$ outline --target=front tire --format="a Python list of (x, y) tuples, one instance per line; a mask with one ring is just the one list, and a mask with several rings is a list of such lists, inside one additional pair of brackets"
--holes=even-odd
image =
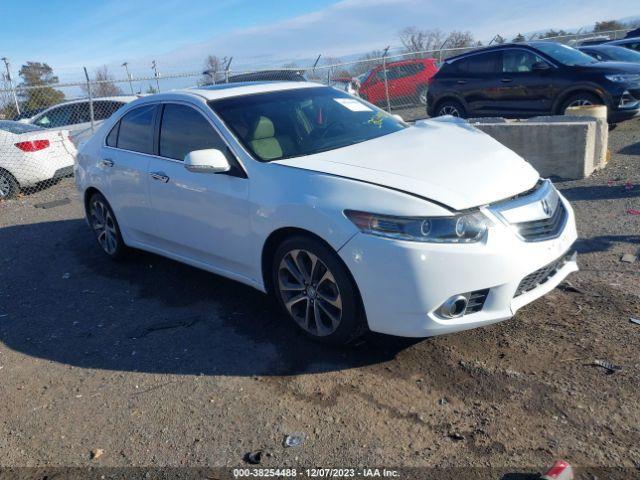
[(105, 254), (114, 260), (118, 260), (124, 257), (127, 251), (127, 248), (123, 240), (118, 223), (111, 207), (103, 195), (99, 193), (95, 193), (90, 197), (88, 208), (88, 218), (98, 244)]
[(272, 265), (272, 279), (273, 291), (280, 306), (287, 316), (291, 320), (307, 335), (317, 340), (331, 344), (346, 345), (359, 337), (367, 330), (360, 306), (360, 298), (355, 284), (348, 271), (337, 255), (320, 241), (308, 236), (296, 236), (284, 241), (276, 250)]
[(560, 114), (565, 114), (567, 108), (572, 107), (581, 106), (604, 105), (603, 101), (597, 95), (586, 92), (585, 92), (572, 95), (565, 100), (562, 105), (560, 109)]
[(5, 170), (0, 169), (0, 200), (6, 199), (10, 199), (15, 198), (20, 191), (20, 186), (14, 176)]

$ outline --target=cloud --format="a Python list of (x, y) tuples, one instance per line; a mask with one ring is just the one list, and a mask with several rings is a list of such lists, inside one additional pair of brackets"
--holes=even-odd
[[(498, 33), (509, 38), (518, 33), (550, 28), (570, 29), (593, 24), (596, 20), (611, 19), (611, 4), (597, 0), (568, 0), (561, 2), (549, 0), (489, 0), (481, 2), (474, 0), (422, 0), (345, 0), (318, 11), (268, 25), (239, 29), (212, 38), (204, 42), (184, 45), (158, 57), (158, 62), (167, 70), (201, 68), (205, 55), (233, 56), (235, 67), (278, 65), (291, 60), (312, 58), (321, 53), (325, 56), (339, 56), (368, 51), (398, 44), (397, 32), (404, 27), (412, 25), (427, 29), (471, 31), (479, 39), (488, 40)], [(621, 0), (616, 3), (616, 18), (639, 13), (636, 0)]]

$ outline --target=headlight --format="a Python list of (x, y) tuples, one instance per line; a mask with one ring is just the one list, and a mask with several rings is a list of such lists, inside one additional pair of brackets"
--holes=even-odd
[(447, 217), (431, 217), (427, 218), (409, 217), (400, 217), (374, 214), (365, 212), (346, 210), (345, 215), (364, 233), (390, 238), (414, 241), (444, 243), (468, 243), (477, 242), (483, 239), (488, 229), (489, 221), (484, 215), (478, 212)]
[(610, 75), (605, 75), (605, 78), (612, 82), (621, 83), (632, 83), (640, 81), (640, 74), (614, 74)]

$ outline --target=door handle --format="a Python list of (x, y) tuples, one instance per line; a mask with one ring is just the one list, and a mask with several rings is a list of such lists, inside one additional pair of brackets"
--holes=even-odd
[(457, 84), (465, 84), (468, 82), (465, 80), (457, 80)]
[(149, 175), (155, 180), (160, 181), (164, 183), (168, 182), (170, 178), (162, 172), (150, 172)]
[(508, 83), (513, 81), (513, 79), (509, 78), (502, 78), (501, 81), (503, 83)]
[(114, 166), (114, 162), (110, 159), (106, 158), (108, 159), (103, 159), (100, 161), (100, 165), (104, 167), (112, 167)]

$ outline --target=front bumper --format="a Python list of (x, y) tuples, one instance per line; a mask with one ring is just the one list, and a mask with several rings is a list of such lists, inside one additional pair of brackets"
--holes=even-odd
[[(548, 266), (558, 259), (565, 256), (577, 238), (574, 213), (568, 202), (560, 197), (567, 211), (567, 219), (561, 232), (556, 238), (538, 242), (527, 242), (518, 237), (514, 231), (503, 224), (494, 222), (485, 241), (471, 244), (448, 244), (426, 243), (388, 239), (359, 233), (338, 252), (351, 272), (358, 286), (362, 298), (369, 327), (372, 331), (407, 337), (423, 337), (444, 334), (486, 325), (510, 318), (517, 310), (553, 289), (572, 272), (579, 270), (574, 256), (566, 259), (554, 268), (543, 282), (531, 289), (515, 294), (525, 277)], [(446, 300), (454, 295), (490, 289), (481, 310), (452, 319), (443, 319), (435, 313)]]

